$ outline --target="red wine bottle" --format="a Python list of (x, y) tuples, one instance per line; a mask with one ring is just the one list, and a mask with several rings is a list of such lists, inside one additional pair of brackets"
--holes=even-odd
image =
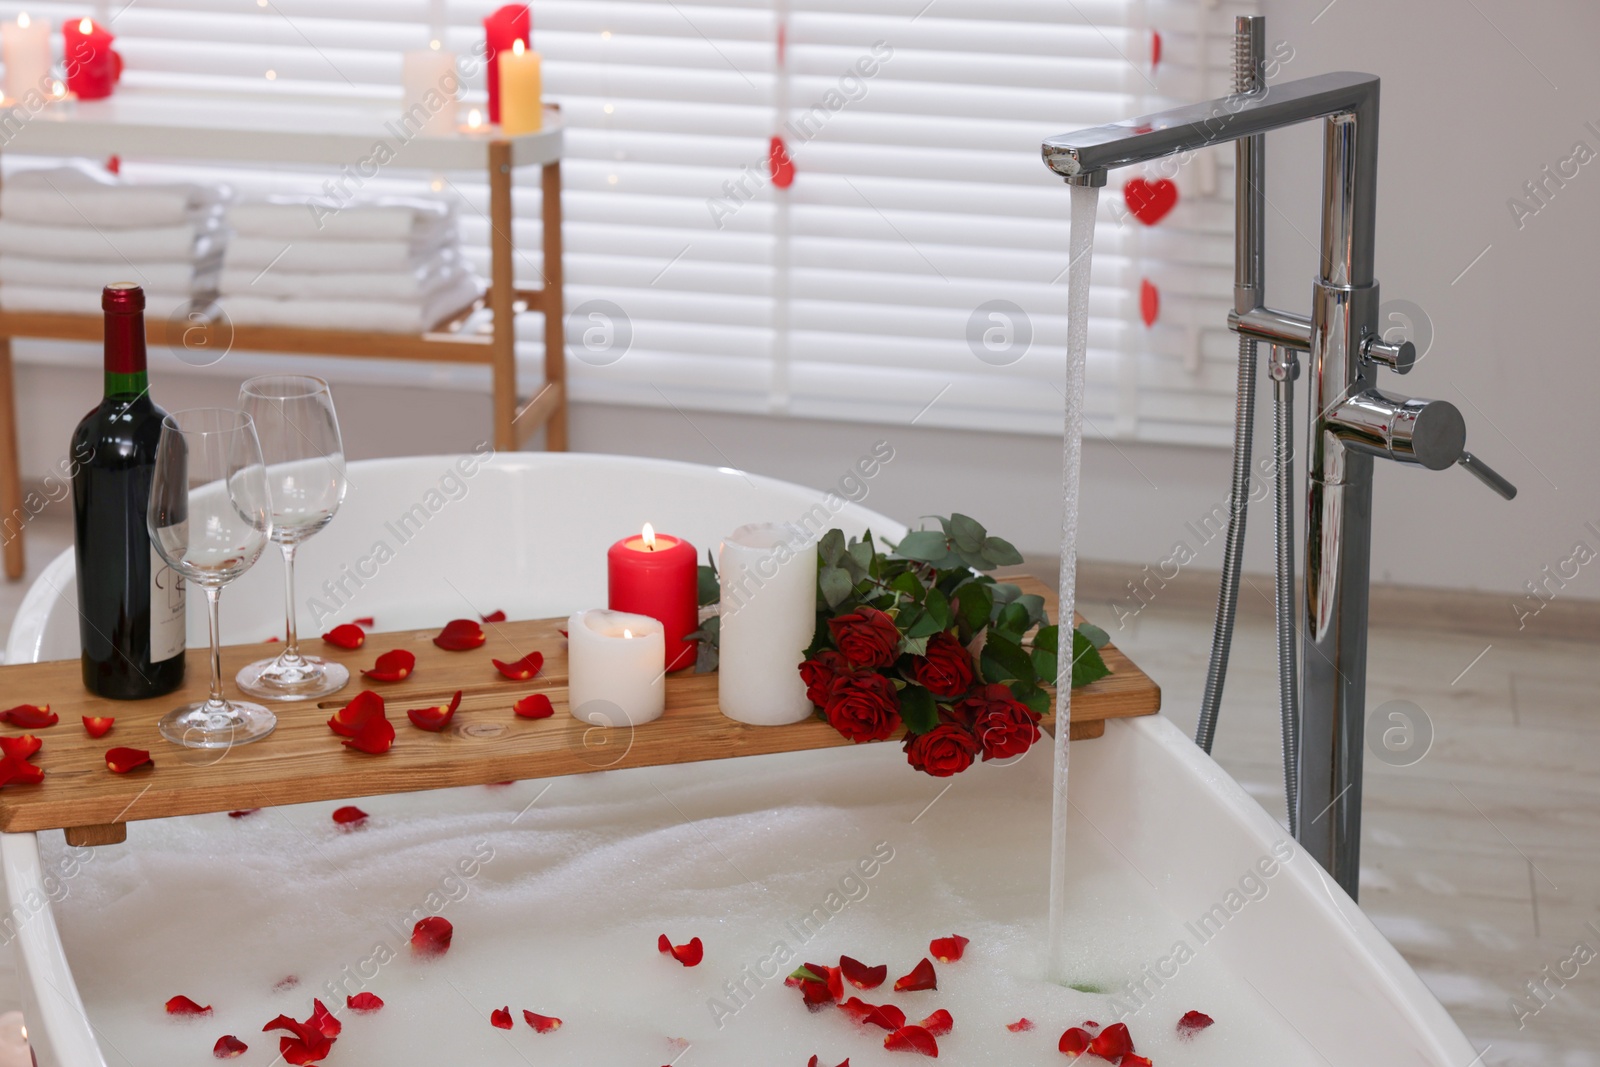
[(184, 582), (156, 553), (147, 530), (146, 513), (164, 412), (149, 396), (142, 288), (121, 282), (103, 289), (105, 397), (75, 428), (71, 454), (79, 460), (73, 480), (78, 601), (84, 685), (92, 692), (106, 698), (132, 700), (158, 696), (175, 690), (184, 679), (186, 614)]

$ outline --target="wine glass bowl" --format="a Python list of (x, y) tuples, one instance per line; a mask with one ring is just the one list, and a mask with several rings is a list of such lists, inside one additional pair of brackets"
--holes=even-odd
[(164, 737), (190, 748), (225, 748), (259, 739), (274, 730), (277, 719), (261, 704), (229, 701), (221, 694), (219, 600), (222, 588), (246, 572), (259, 559), (272, 535), (272, 508), (265, 467), (251, 416), (237, 409), (201, 408), (171, 413), (163, 420), (152, 480), (147, 520), (151, 541), (160, 557), (182, 578), (199, 586), (207, 596), (211, 649), (211, 685), (208, 699), (170, 711), (158, 724)]
[(302, 653), (299, 646), (294, 584), (294, 564), (297, 547), (331, 522), (343, 500), (347, 486), (342, 440), (328, 382), (310, 375), (267, 375), (245, 381), (239, 393), (239, 408), (252, 416), (260, 439), (272, 501), (272, 538), (283, 550), (286, 573), (286, 616), (284, 650), (275, 658), (256, 661), (241, 669), (235, 680), (240, 690), (252, 696), (281, 700), (306, 700), (333, 694), (349, 682), (349, 671), (343, 665)]

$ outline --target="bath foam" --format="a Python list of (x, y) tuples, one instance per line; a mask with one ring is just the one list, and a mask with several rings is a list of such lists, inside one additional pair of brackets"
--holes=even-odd
[[(345, 1021), (328, 1067), (344, 1064), (734, 1065), (806, 1063), (907, 1064), (907, 1054), (882, 1050), (883, 1031), (860, 1028), (836, 1009), (811, 1015), (781, 978), (801, 962), (835, 963), (840, 953), (889, 966), (889, 981), (862, 999), (899, 1005), (913, 1022), (942, 1007), (954, 1014), (955, 1032), (938, 1040), (944, 1063), (1061, 1065), (1056, 1042), (1064, 1028), (1138, 1006), (1124, 985), (1143, 981), (1142, 1008), (1126, 1019), (1140, 1052), (1164, 1067), (1320, 1063), (1315, 1053), (1176, 916), (1075, 811), (1068, 827), (1067, 969), (1073, 981), (1108, 992), (1080, 992), (1044, 980), (1052, 766), (1045, 744), (1011, 766), (980, 765), (945, 783), (910, 771), (897, 745), (866, 746), (357, 800), (371, 818), (352, 831), (331, 822), (338, 802), (131, 824), (127, 844), (97, 850), (56, 912), (89, 1014), (111, 1064), (208, 1063), (212, 1043), (229, 1032), (251, 1045), (241, 1063), (270, 1063), (277, 1041), (259, 1028), (281, 1011), (304, 1019), (317, 995)], [(936, 965), (938, 990), (894, 994), (891, 983), (928, 953), (929, 939), (954, 933), (972, 939), (962, 961)], [(437, 912), (455, 924), (452, 948), (436, 960), (413, 959), (406, 942), (416, 917)], [(661, 933), (678, 943), (702, 937), (706, 959), (691, 970), (656, 951)], [(1197, 951), (1159, 988), (1142, 975), (1183, 939)], [(178, 993), (213, 1007), (213, 1015), (188, 1021), (166, 1017), (161, 1004)], [(1176, 1019), (1196, 1008), (1218, 1022), (1190, 1043), (1177, 1040)], [(367, 988), (387, 1005), (371, 1016), (347, 1011), (344, 997)], [(561, 1030), (541, 1036), (520, 1021), (521, 1008), (564, 1019)], [(491, 1028), (489, 1011), (509, 1004), (516, 1029)], [(60, 835), (42, 839), (47, 864), (60, 858)], [(1004, 1029), (1022, 1015), (1038, 1024), (1027, 1034)], [(1075, 747), (1079, 759), (1093, 758), (1093, 742)]]

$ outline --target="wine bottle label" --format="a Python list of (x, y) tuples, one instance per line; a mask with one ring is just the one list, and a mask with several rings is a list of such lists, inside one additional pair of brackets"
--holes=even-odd
[(186, 647), (186, 593), (184, 579), (162, 559), (153, 544), (151, 548), (150, 645), (150, 659), (153, 664), (183, 654)]

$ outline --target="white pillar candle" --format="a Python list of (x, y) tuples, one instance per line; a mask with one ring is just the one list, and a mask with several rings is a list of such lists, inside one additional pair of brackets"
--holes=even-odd
[(568, 622), (568, 705), (574, 717), (595, 726), (641, 725), (661, 717), (665, 704), (665, 638), (663, 624), (648, 616), (597, 609), (572, 614)]
[(403, 107), (402, 126), (413, 134), (446, 135), (455, 133), (460, 82), (455, 53), (434, 49), (407, 51), (403, 58)]
[(0, 29), (0, 44), (5, 68), (3, 89), (6, 102), (14, 104), (21, 100), (32, 90), (42, 97), (49, 93), (49, 75), (52, 59), (50, 37), (51, 27), (48, 20), (31, 18), (27, 13), (21, 13), (16, 21), (5, 23)]
[(741, 526), (725, 539), (718, 554), (721, 595), (718, 679), (720, 710), (729, 718), (756, 725), (780, 725), (801, 721), (814, 712), (798, 670), (812, 639), (816, 620), (817, 547), (796, 527), (769, 523)]

